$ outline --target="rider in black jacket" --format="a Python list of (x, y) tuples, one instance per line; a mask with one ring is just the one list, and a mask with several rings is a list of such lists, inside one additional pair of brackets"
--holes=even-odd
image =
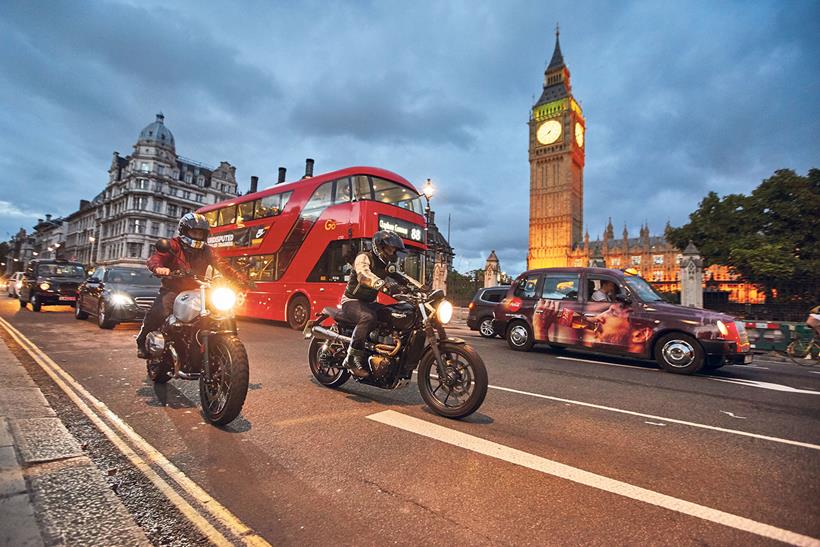
[(360, 252), (355, 259), (349, 281), (341, 301), (343, 315), (348, 321), (356, 323), (345, 364), (355, 377), (362, 378), (369, 375), (367, 362), (366, 343), (368, 336), (378, 323), (379, 314), (387, 307), (376, 302), (379, 291), (394, 294), (401, 290), (402, 285), (389, 275), (388, 266), (398, 261), (398, 251), (406, 249), (400, 237), (392, 231), (383, 230), (376, 233), (372, 238), (373, 250)]

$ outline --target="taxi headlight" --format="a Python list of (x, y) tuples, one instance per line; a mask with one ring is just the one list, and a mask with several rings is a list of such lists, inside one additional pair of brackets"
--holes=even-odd
[(453, 308), (452, 304), (448, 301), (444, 300), (438, 306), (437, 310), (437, 314), (439, 321), (443, 324), (449, 323), (452, 318), (453, 312)]
[(112, 304), (117, 307), (120, 307), (128, 305), (132, 303), (131, 297), (125, 294), (117, 293), (112, 294), (110, 299)]
[(50, 289), (51, 285), (47, 282), (44, 282), (39, 285), (39, 288), (44, 291), (48, 291)]
[(223, 312), (231, 310), (235, 306), (237, 298), (236, 294), (232, 289), (225, 287), (220, 287), (212, 291), (211, 296), (212, 305), (218, 310)]

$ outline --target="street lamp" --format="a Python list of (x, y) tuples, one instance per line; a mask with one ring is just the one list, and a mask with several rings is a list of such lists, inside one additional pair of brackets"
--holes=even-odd
[[(427, 178), (422, 188), (422, 193), (426, 199), (425, 218), (426, 222), (425, 227), (425, 242), (428, 246), (428, 250), (425, 254), (423, 279), (427, 282), (428, 272), (428, 265), (431, 252), (432, 254), (434, 264), (435, 260), (435, 241), (431, 245), (429, 227), (432, 222), (432, 217), (430, 205), (430, 201), (435, 193), (435, 189), (430, 178)], [(432, 269), (430, 269), (430, 273), (432, 274)]]

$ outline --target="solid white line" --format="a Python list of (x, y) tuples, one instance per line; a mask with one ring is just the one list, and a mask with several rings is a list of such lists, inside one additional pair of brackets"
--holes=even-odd
[[(211, 541), (218, 545), (234, 545), (199, 513), (204, 510), (212, 516), (245, 545), (264, 546), (270, 545), (188, 477), (141, 437), (104, 404), (93, 396), (69, 374), (53, 361), (40, 348), (4, 319), (0, 317), (0, 323), (12, 337), (56, 383), (80, 409), (132, 463), (138, 469)], [(98, 416), (91, 407), (93, 407), (138, 448), (142, 451), (144, 456), (162, 470), (201, 506), (199, 511), (192, 506), (152, 469), (150, 465)]]
[(820, 546), (820, 541), (811, 537), (653, 491), (583, 470), (435, 424), (390, 410), (366, 416), (371, 420), (484, 455), (607, 492), (764, 537), (795, 545)]
[(614, 412), (689, 426), (759, 439), (812, 449), (816, 450), (820, 450), (820, 445), (741, 431), (691, 422), (660, 416), (642, 413), (611, 407), (568, 399), (544, 395), (505, 387), (489, 385), (489, 388), (528, 396), (572, 404)]
[(631, 368), (649, 371), (658, 372), (660, 369), (653, 368), (649, 368), (633, 365), (629, 365), (612, 363), (594, 360), (584, 359), (571, 357), (561, 356), (557, 356), (557, 359), (568, 360), (610, 366), (627, 368)]

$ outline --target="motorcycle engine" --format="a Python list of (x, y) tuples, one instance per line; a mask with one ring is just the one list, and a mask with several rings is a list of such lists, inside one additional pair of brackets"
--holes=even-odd
[(392, 362), (392, 359), (386, 356), (376, 354), (378, 355), (371, 355), (369, 358), (369, 362), (371, 369), (375, 375), (379, 376), (383, 373), (387, 371)]

